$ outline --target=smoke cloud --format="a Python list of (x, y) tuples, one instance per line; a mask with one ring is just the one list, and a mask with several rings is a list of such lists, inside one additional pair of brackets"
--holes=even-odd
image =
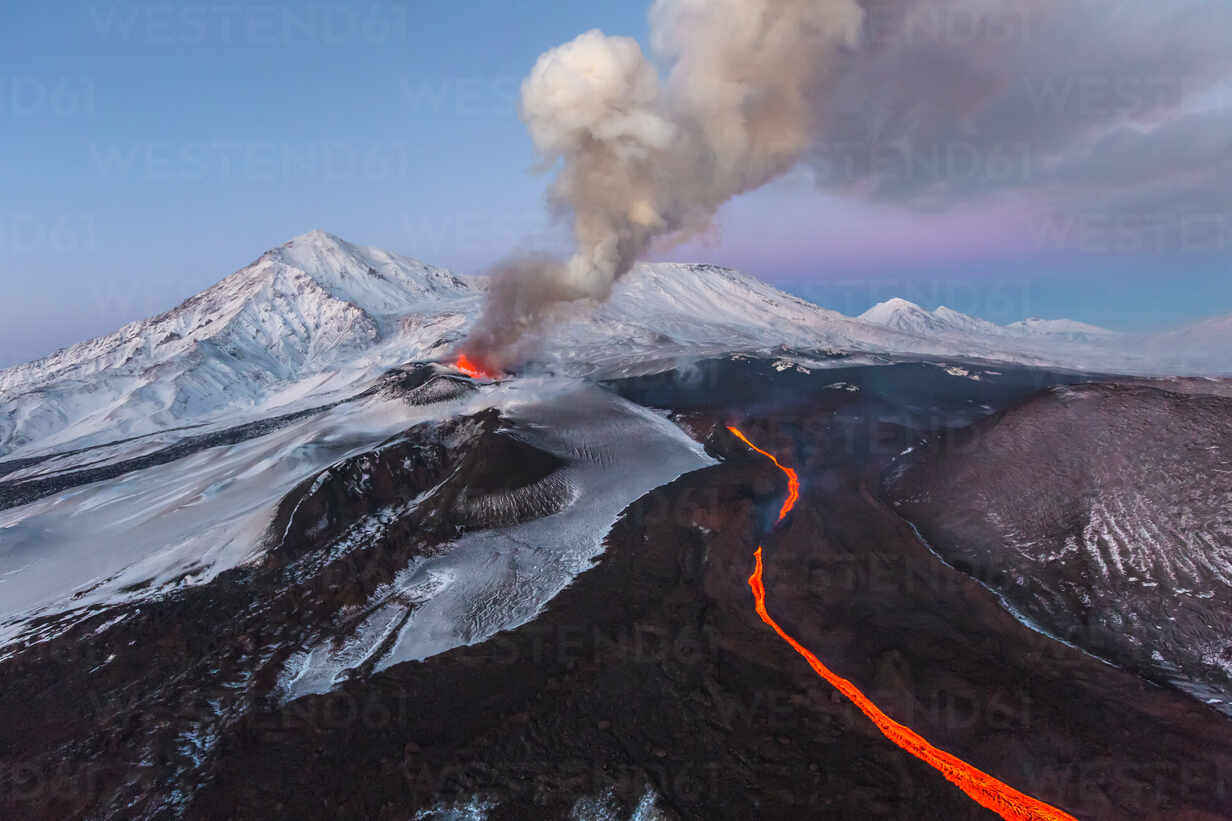
[(797, 165), (814, 141), (821, 84), (840, 54), (858, 43), (864, 14), (857, 0), (656, 0), (651, 10), (652, 48), (669, 69), (664, 78), (634, 40), (591, 31), (542, 55), (522, 85), (521, 112), (545, 168), (558, 168), (547, 195), (552, 210), (571, 219), (575, 253), (564, 261), (537, 254), (508, 260), (493, 270), (485, 313), (463, 347), (466, 354), (492, 368), (507, 367), (523, 355), (534, 332), (568, 302), (606, 299), (616, 281), (658, 242), (677, 242), (707, 228), (719, 207), (732, 197), (766, 183)]
[[(809, 154), (822, 187), (851, 196), (936, 209), (991, 193), (1032, 189), (1058, 200), (1083, 195), (1084, 183), (1097, 165), (1112, 171), (1108, 151), (1128, 160), (1095, 194), (1127, 195), (1132, 188), (1171, 180), (1179, 169), (1157, 152), (1168, 124), (1195, 105), (1195, 95), (1214, 89), (1224, 98), (1232, 65), (1232, 5), (1218, 0), (862, 0), (866, 11), (861, 49), (846, 55), (818, 103), (823, 123)], [(1170, 131), (1180, 141), (1188, 129), (1219, 129), (1218, 117)], [(1226, 99), (1214, 102), (1226, 111)]]
[[(736, 195), (760, 187), (798, 165), (812, 169), (819, 188), (913, 224), (939, 225), (944, 213), (1003, 214), (1018, 242), (1041, 253), (1052, 248), (1052, 227), (1109, 225), (1135, 235), (1127, 250), (1140, 252), (1142, 225), (1159, 225), (1160, 247), (1184, 250), (1194, 241), (1195, 226), (1213, 226), (1214, 238), (1199, 245), (1224, 251), (1232, 218), (1226, 186), (1232, 158), (1232, 5), (1223, 0), (656, 0), (650, 11), (652, 63), (633, 40), (590, 32), (541, 56), (522, 88), (522, 113), (545, 169), (556, 169), (547, 197), (554, 212), (571, 221), (575, 250), (570, 258), (524, 257), (502, 263), (494, 273), (486, 312), (464, 349), (496, 368), (516, 361), (541, 325), (570, 303), (607, 298), (614, 283), (653, 248), (690, 238), (708, 228), (719, 206)], [(946, 236), (938, 242), (960, 244), (971, 238)]]

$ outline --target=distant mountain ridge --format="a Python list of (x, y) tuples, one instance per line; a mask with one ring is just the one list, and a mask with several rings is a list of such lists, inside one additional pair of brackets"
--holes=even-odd
[(893, 298), (875, 305), (858, 317), (862, 321), (910, 334), (945, 339), (981, 339), (990, 344), (1007, 344), (1015, 347), (1057, 352), (1085, 350), (1088, 358), (1095, 352), (1096, 368), (1158, 374), (1229, 374), (1232, 369), (1232, 314), (1215, 317), (1163, 332), (1136, 335), (1112, 330), (1070, 319), (1045, 319), (1033, 317), (1003, 326), (941, 306), (932, 311), (901, 298)]
[[(350, 243), (323, 231), (311, 231), (262, 254), (258, 259), (165, 313), (0, 372), (0, 459), (114, 440), (185, 425), (267, 415), (335, 400), (367, 388), (384, 371), (405, 362), (446, 358), (480, 312), (487, 284), (405, 256)], [(798, 351), (837, 355), (961, 357), (1078, 369), (1148, 372), (1174, 360), (1179, 368), (1206, 361), (1183, 353), (1230, 336), (1232, 321), (1208, 323), (1128, 351), (1120, 334), (1069, 320), (1029, 320), (1004, 327), (943, 307), (930, 312), (903, 299), (889, 300), (854, 318), (814, 305), (744, 273), (713, 265), (641, 264), (618, 282), (608, 302), (570, 304), (529, 354), (535, 367), (578, 376), (609, 376), (669, 367), (684, 359), (738, 352)], [(1223, 367), (1218, 356), (1208, 366)]]
[(1232, 313), (1207, 319), (1175, 329), (1156, 334), (1152, 338), (1154, 342), (1165, 346), (1221, 349), (1225, 352), (1232, 353)]
[(932, 311), (901, 298), (894, 298), (875, 305), (858, 317), (863, 321), (915, 334), (953, 334), (998, 337), (1014, 337), (1040, 340), (1099, 344), (1123, 338), (1124, 334), (1073, 320), (1031, 318), (1003, 326), (941, 306)]

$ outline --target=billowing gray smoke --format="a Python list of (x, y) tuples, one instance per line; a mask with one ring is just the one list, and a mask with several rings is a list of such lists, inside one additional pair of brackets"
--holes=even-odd
[(858, 0), (657, 0), (650, 12), (653, 48), (669, 67), (665, 81), (633, 39), (591, 31), (541, 56), (522, 86), (522, 115), (545, 166), (560, 166), (548, 194), (553, 209), (571, 218), (576, 252), (566, 260), (529, 255), (504, 262), (493, 273), (485, 312), (463, 351), (489, 367), (505, 367), (522, 355), (526, 338), (564, 304), (580, 300), (605, 300), (616, 281), (657, 242), (676, 242), (706, 228), (720, 205), (737, 194), (759, 187), (793, 167), (810, 147), (816, 126), (819, 86), (842, 49), (856, 45), (864, 16)]
[(1232, 2), (1215, 0), (657, 0), (650, 11), (653, 49), (669, 72), (663, 79), (633, 40), (589, 32), (541, 57), (522, 87), (522, 113), (546, 168), (559, 169), (548, 194), (554, 210), (572, 219), (575, 252), (569, 260), (525, 256), (505, 263), (494, 274), (487, 311), (465, 347), (470, 356), (498, 367), (522, 355), (533, 330), (570, 302), (605, 299), (615, 281), (655, 244), (678, 241), (706, 228), (720, 205), (803, 162), (829, 192), (926, 215), (952, 208), (1011, 204), (1010, 213), (1105, 218), (1116, 226), (1160, 225), (1188, 244), (1193, 224), (1232, 225), (1226, 185), (1232, 162)]

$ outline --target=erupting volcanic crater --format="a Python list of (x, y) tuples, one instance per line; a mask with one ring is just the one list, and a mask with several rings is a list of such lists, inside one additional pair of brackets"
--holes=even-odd
[(500, 372), (490, 368), (481, 365), (472, 360), (467, 354), (463, 353), (458, 356), (454, 363), (454, 367), (468, 376), (475, 379), (495, 379), (501, 376)]
[[(0, 468), (0, 812), (4, 818), (270, 818), (443, 819), (1013, 819), (1215, 819), (1232, 817), (1232, 731), (1227, 708), (1228, 540), (1232, 490), (1226, 447), (1232, 390), (1225, 381), (1135, 379), (972, 358), (838, 351), (807, 329), (829, 320), (768, 287), (705, 265), (652, 268), (627, 293), (666, 293), (688, 275), (719, 322), (638, 301), (556, 329), (564, 341), (515, 373), (501, 373), (456, 352), (481, 293), (438, 271), (423, 272), (426, 307), (411, 318), (382, 319), (349, 367), (333, 365), (263, 399), (245, 394), (230, 414), (209, 406), (171, 426), (110, 438), (93, 416), (46, 411), (59, 382), (22, 396), (20, 438), (48, 425), (45, 444), (11, 452)], [(159, 396), (178, 408), (235, 364), (201, 361), (201, 352), (248, 345), (234, 321), (224, 341), (159, 355), (158, 340), (204, 316), (265, 317), (232, 291), (293, 261), (360, 253), (319, 235), (304, 249), (286, 248), (172, 316), (124, 332), (151, 337), (144, 359), (99, 383), (111, 419), (127, 418)], [(418, 270), (366, 251), (330, 283), (371, 286), (374, 307), (390, 282)], [(142, 386), (130, 407), (106, 391), (168, 372), (174, 386)]]

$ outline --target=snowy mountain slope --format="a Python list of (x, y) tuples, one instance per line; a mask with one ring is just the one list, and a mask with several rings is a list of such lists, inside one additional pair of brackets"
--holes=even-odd
[(932, 313), (933, 317), (950, 328), (968, 334), (998, 335), (1002, 332), (1000, 327), (993, 323), (949, 308), (945, 306), (940, 306)]
[(1174, 363), (1178, 369), (1197, 369), (1212, 373), (1226, 374), (1232, 371), (1232, 314), (1212, 318), (1179, 328), (1152, 335), (1145, 342), (1146, 346), (1153, 354), (1166, 361)]
[(920, 346), (922, 342), (885, 329), (873, 328), (783, 292), (749, 275), (716, 266), (669, 263), (641, 264), (617, 283), (610, 300), (600, 305), (578, 305), (570, 316), (550, 328), (539, 356), (554, 366), (576, 374), (609, 374), (674, 357), (786, 346), (803, 349), (838, 352), (883, 351), (898, 347)]
[(1125, 336), (1118, 332), (1074, 320), (1064, 319), (1051, 320), (1032, 317), (1006, 326), (1005, 330), (1018, 336), (1067, 342), (1100, 344), (1120, 340)]
[(623, 375), (647, 371), (682, 358), (731, 352), (769, 352), (786, 349), (836, 355), (894, 354), (991, 359), (1034, 365), (1076, 365), (1080, 358), (1058, 357), (1055, 351), (1041, 354), (1010, 342), (973, 335), (930, 333), (922, 329), (886, 326), (846, 316), (788, 294), (742, 272), (710, 265), (656, 263), (640, 265), (617, 283), (610, 300), (598, 306), (579, 306), (570, 318), (551, 327), (540, 351), (544, 361), (573, 374)]
[[(645, 493), (687, 472), (716, 463), (700, 446), (664, 417), (591, 385), (565, 380), (541, 382), (531, 390), (519, 383), (535, 380), (510, 380), (490, 392), (488, 403), (509, 403), (506, 432), (523, 444), (553, 455), (563, 465), (548, 478), (568, 489), (563, 503), (527, 520), (496, 527), (476, 528), (427, 557), (414, 561), (365, 604), (365, 618), (343, 639), (333, 630), (287, 662), (279, 689), (288, 701), (305, 694), (327, 692), (366, 665), (378, 671), (407, 660), (421, 660), (459, 646), (478, 643), (530, 620), (603, 552), (603, 540), (624, 509)], [(515, 398), (520, 391), (542, 398), (530, 402)]]
[[(130, 324), (112, 334), (64, 349), (46, 358), (0, 372), (0, 455), (37, 446), (50, 449), (91, 437), (109, 440), (262, 405), (280, 397), (291, 403), (305, 393), (319, 396), (326, 389), (340, 390), (371, 375), (395, 356), (368, 358), (364, 355), (393, 338), (412, 349), (425, 335), (416, 332), (437, 323), (456, 327), (458, 311), (473, 311), (479, 291), (446, 271), (382, 251), (352, 245), (318, 230), (296, 238), (162, 315)], [(297, 392), (292, 386), (314, 375), (324, 375)], [(354, 378), (338, 380), (339, 372), (356, 371)], [(407, 324), (402, 318), (413, 314), (418, 322)], [(427, 333), (429, 345), (440, 333)]]
[(1171, 341), (1177, 344), (1186, 344), (1196, 346), (1232, 346), (1232, 314), (1228, 314), (1201, 321), (1178, 329), (1165, 332), (1155, 335), (1154, 339), (1158, 341)]
[[(167, 313), (0, 373), (0, 456), (21, 456), (97, 444), (187, 424), (251, 417), (328, 401), (365, 388), (381, 371), (406, 361), (444, 356), (480, 310), (485, 285), (388, 252), (356, 246), (316, 230), (296, 238)], [(901, 352), (997, 356), (999, 350), (979, 345), (963, 347), (860, 322), (786, 294), (750, 276), (712, 265), (654, 264), (640, 266), (618, 284), (612, 299), (601, 305), (575, 304), (570, 318), (552, 327), (536, 358), (544, 366), (577, 375), (624, 371), (645, 362), (739, 350), (789, 347), (836, 352)]]
[[(291, 240), (166, 313), (0, 373), (0, 459), (21, 458), (113, 441), (187, 425), (227, 424), (335, 401), (368, 387), (383, 371), (405, 362), (446, 357), (481, 310), (485, 280), (459, 278), (448, 271), (378, 249), (357, 246), (318, 230)], [(739, 272), (712, 265), (642, 264), (617, 283), (612, 298), (601, 305), (580, 303), (568, 306), (530, 355), (533, 366), (576, 376), (610, 376), (670, 366), (679, 359), (742, 351), (794, 350), (835, 355), (911, 355), (981, 359), (1021, 364), (1134, 373), (1159, 373), (1165, 361), (1184, 370), (1193, 360), (1171, 356), (1177, 340), (1162, 340), (1151, 350), (1116, 343), (1120, 336), (1075, 322), (1031, 320), (1005, 328), (943, 307), (930, 312), (904, 300), (890, 300), (855, 319), (821, 308)]]
[[(207, 447), (166, 464), (159, 464), (73, 487), (26, 504), (0, 510), (0, 588), (5, 589), (0, 610), (0, 645), (20, 634), (31, 640), (49, 635), (74, 619), (126, 600), (142, 598), (178, 586), (207, 583), (219, 573), (258, 556), (273, 507), (297, 482), (354, 452), (368, 449), (407, 425), (453, 410), (454, 404), (422, 409), (394, 399), (371, 396), (236, 444)], [(44, 629), (27, 632), (32, 620), (44, 619)], [(65, 613), (77, 614), (62, 622)]]

